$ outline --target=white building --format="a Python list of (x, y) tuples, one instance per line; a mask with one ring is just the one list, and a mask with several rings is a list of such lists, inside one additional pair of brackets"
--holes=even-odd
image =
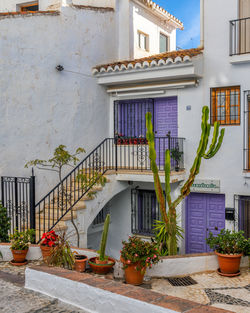
[[(0, 166), (1, 175), (27, 175), (23, 167), (27, 161), (38, 157), (46, 159), (59, 144), (66, 144), (71, 150), (83, 145), (89, 156), (78, 166), (94, 177), (96, 172), (105, 173), (109, 181), (91, 200), (82, 193), (74, 194), (71, 202), (76, 202), (74, 216), (80, 232), (81, 246), (98, 248), (103, 219), (108, 210), (111, 214), (110, 236), (108, 247), (108, 254), (118, 257), (121, 244), (132, 233), (146, 237), (151, 234), (154, 219), (160, 218), (156, 202), (145, 134), (145, 112), (152, 111), (159, 168), (163, 169), (165, 148), (178, 149), (184, 152), (179, 164), (172, 160), (173, 171), (171, 176), (172, 198), (176, 197), (194, 159), (199, 140), (202, 105), (209, 105), (211, 113), (210, 123), (218, 119), (226, 129), (224, 141), (220, 151), (212, 160), (204, 161), (190, 197), (178, 207), (179, 222), (185, 230), (185, 240), (180, 243), (180, 251), (189, 253), (209, 251), (204, 241), (209, 231), (216, 233), (223, 227), (240, 228), (249, 233), (249, 211), (248, 206), (249, 184), (248, 113), (250, 82), (248, 76), (250, 65), (250, 0), (220, 0), (201, 0), (201, 48), (176, 51), (176, 29), (184, 28), (180, 21), (150, 0), (46, 1), (23, 2), (15, 0), (0, 3), (0, 67), (3, 74), (0, 79), (2, 159)], [(58, 221), (72, 204), (59, 214), (58, 206), (50, 200), (58, 198), (54, 190), (36, 206), (38, 235)], [(54, 186), (55, 177), (36, 171), (38, 200)], [(67, 216), (56, 225), (70, 232), (74, 229)], [(78, 169), (70, 174), (63, 182), (66, 188), (70, 188)], [(54, 68), (59, 65), (63, 66), (61, 72)], [(235, 208), (235, 221), (230, 220), (233, 214)], [(180, 169), (175, 171), (177, 164)]]

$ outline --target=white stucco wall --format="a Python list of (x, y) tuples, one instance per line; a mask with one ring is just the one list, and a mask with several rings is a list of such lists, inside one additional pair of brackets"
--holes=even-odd
[[(107, 124), (109, 117), (109, 109), (108, 96), (103, 88), (97, 85), (91, 74), (91, 69), (93, 65), (113, 60), (116, 56), (114, 12), (104, 12), (63, 8), (60, 16), (46, 16), (38, 15), (26, 17), (5, 18), (0, 20), (0, 71), (5, 74), (0, 76), (0, 117), (1, 129), (0, 133), (2, 148), (0, 167), (0, 175), (26, 176), (30, 174), (30, 169), (24, 169), (24, 164), (29, 160), (37, 158), (47, 159), (59, 144), (65, 144), (71, 152), (81, 145), (88, 152), (98, 145), (103, 139), (109, 135)], [(38, 199), (51, 189), (57, 179), (54, 174), (36, 170)], [(55, 67), (59, 64), (64, 65), (65, 72), (56, 72)]]
[[(151, 9), (146, 9), (142, 6), (132, 1), (131, 4), (133, 17), (134, 49), (134, 58), (140, 58), (146, 56), (155, 54), (160, 53), (160, 33), (161, 33), (169, 37), (170, 51), (176, 50), (176, 29), (168, 23), (164, 25), (164, 23), (151, 12), (150, 13)], [(148, 51), (143, 50), (138, 47), (138, 40), (137, 35), (138, 31), (142, 32), (148, 35), (149, 42), (148, 45)]]
[[(115, 258), (119, 260), (120, 254), (120, 250), (122, 247), (122, 242), (123, 240), (127, 241), (129, 236), (132, 235), (131, 230), (131, 190), (138, 186), (139, 189), (148, 190), (154, 190), (153, 183), (139, 182), (134, 182), (134, 184), (124, 191), (116, 195), (109, 203), (109, 208), (111, 217), (111, 221), (109, 229), (109, 233), (106, 250), (106, 254)], [(97, 226), (90, 225), (88, 229), (88, 248), (98, 250), (102, 233), (103, 225), (99, 227)], [(172, 197), (175, 197), (178, 191), (178, 184), (172, 184)], [(180, 205), (177, 209), (177, 213), (180, 217), (181, 208)], [(181, 218), (177, 221), (181, 224)], [(182, 246), (182, 243), (179, 244)]]
[[(29, 0), (1, 0), (0, 5), (0, 12), (16, 12), (19, 4), (28, 4), (36, 1)], [(39, 0), (37, 1), (39, 4), (39, 10), (42, 11), (50, 10), (59, 8), (61, 4), (61, 0)]]

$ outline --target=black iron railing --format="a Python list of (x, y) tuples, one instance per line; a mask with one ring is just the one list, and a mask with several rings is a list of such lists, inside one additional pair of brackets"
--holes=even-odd
[(7, 208), (7, 214), (10, 219), (11, 225), (10, 230), (10, 234), (13, 234), (16, 229), (20, 231), (24, 231), (28, 229), (35, 229), (35, 176), (32, 175), (31, 177), (13, 177), (1, 176), (1, 199), (3, 206)]
[(235, 20), (231, 20), (230, 23), (230, 46), (229, 48), (230, 52), (230, 56), (243, 54), (250, 53), (250, 17), (246, 17), (248, 18), (243, 18)]
[[(149, 171), (150, 167), (149, 153), (146, 139), (141, 138), (136, 141), (130, 142), (128, 137), (126, 142), (121, 142), (116, 138), (106, 138), (58, 184), (42, 199), (36, 205), (36, 234), (38, 241), (44, 232), (53, 229), (63, 218), (90, 190), (98, 181), (103, 174), (110, 170), (126, 170)], [(180, 170), (184, 169), (183, 138), (172, 137), (170, 136), (155, 138), (155, 144), (157, 155), (157, 162), (160, 170), (164, 170), (164, 157), (166, 149), (170, 149), (172, 157), (171, 162), (172, 170)], [(76, 180), (80, 172), (86, 177), (87, 183), (81, 184)], [(178, 157), (174, 160), (174, 155)]]

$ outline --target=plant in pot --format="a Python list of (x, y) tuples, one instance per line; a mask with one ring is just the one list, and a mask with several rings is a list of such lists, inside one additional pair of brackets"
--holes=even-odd
[(106, 274), (111, 271), (115, 263), (115, 259), (106, 256), (105, 253), (109, 227), (110, 219), (110, 214), (107, 214), (104, 224), (104, 228), (103, 230), (101, 242), (99, 252), (99, 257), (96, 257), (90, 258), (88, 262), (90, 266), (94, 273), (99, 274)]
[(40, 248), (42, 253), (43, 259), (46, 262), (49, 256), (50, 256), (53, 249), (57, 243), (58, 239), (58, 235), (54, 232), (56, 231), (51, 230), (51, 231), (44, 233), (42, 236), (40, 244)]
[(179, 163), (182, 157), (183, 153), (183, 152), (179, 150), (179, 146), (178, 145), (173, 149), (171, 149), (171, 157), (174, 161), (175, 159), (175, 171), (178, 172), (180, 168), (179, 165)]
[(125, 271), (125, 279), (127, 283), (134, 285), (142, 285), (144, 276), (147, 267), (151, 268), (153, 264), (157, 264), (159, 261), (159, 252), (156, 243), (142, 240), (135, 236), (131, 236), (133, 237), (129, 237), (128, 242), (122, 241), (123, 246), (121, 252), (121, 261), (124, 265), (123, 267)]
[(244, 238), (243, 233), (245, 232), (241, 231), (238, 232), (222, 229), (219, 234), (215, 236), (210, 232), (208, 237), (206, 241), (210, 248), (216, 252), (214, 253), (218, 256), (219, 268), (217, 271), (220, 275), (225, 276), (236, 276), (240, 274), (240, 270), (239, 270), (241, 258), (244, 252), (247, 250), (248, 240)]
[(27, 264), (26, 256), (28, 252), (29, 246), (29, 245), (33, 240), (35, 233), (36, 232), (32, 229), (21, 232), (20, 232), (16, 229), (14, 233), (10, 236), (11, 242), (11, 249), (13, 257), (13, 259), (11, 262), (12, 265), (14, 265), (18, 266)]
[(84, 255), (79, 254), (75, 251), (74, 250), (75, 266), (75, 270), (78, 272), (84, 272), (86, 268), (86, 263), (88, 259), (88, 257)]
[(75, 259), (72, 251), (71, 250), (70, 245), (67, 239), (66, 238), (66, 234), (65, 232), (62, 234), (58, 235), (57, 242), (56, 244), (53, 248), (50, 255), (47, 259), (47, 264), (50, 266), (54, 266), (61, 267), (72, 270), (74, 266), (75, 262)]

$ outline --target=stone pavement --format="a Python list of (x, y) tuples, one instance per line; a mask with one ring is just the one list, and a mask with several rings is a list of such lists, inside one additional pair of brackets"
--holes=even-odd
[(151, 280), (151, 289), (160, 293), (182, 298), (204, 304), (238, 313), (250, 313), (250, 276), (249, 269), (245, 268), (241, 270), (241, 275), (236, 277), (222, 277), (215, 272), (205, 273), (201, 273), (190, 275), (197, 283), (197, 284), (189, 286), (181, 286), (175, 287), (170, 284), (167, 279), (155, 279)]
[[(24, 289), (24, 275), (25, 267), (13, 267), (7, 263), (1, 262), (0, 265), (0, 313), (86, 313), (86, 312), (77, 308), (58, 301), (49, 297), (40, 294), (35, 292)], [(40, 262), (31, 262), (30, 265), (34, 265)]]

